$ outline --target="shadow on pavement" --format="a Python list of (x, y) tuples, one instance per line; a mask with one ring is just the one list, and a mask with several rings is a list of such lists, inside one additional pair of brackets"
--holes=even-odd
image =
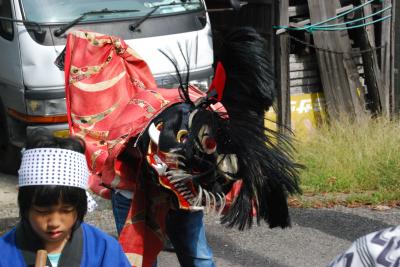
[(330, 210), (318, 210), (318, 212), (313, 209), (291, 209), (292, 224), (297, 224), (302, 227), (306, 227), (316, 229), (327, 234), (346, 240), (353, 241), (359, 237), (372, 232), (392, 226), (392, 225), (380, 221), (356, 215)]
[(249, 250), (243, 249), (232, 241), (213, 234), (208, 232), (207, 237), (208, 243), (212, 245), (213, 248), (214, 260), (216, 257), (224, 259), (230, 262), (235, 266), (241, 266), (264, 267), (289, 267), (279, 263), (264, 256)]

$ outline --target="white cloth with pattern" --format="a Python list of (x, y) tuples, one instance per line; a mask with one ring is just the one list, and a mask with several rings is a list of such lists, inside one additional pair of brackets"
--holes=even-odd
[(350, 248), (329, 264), (328, 267), (393, 267), (400, 266), (400, 226), (388, 228), (365, 235), (354, 241)]

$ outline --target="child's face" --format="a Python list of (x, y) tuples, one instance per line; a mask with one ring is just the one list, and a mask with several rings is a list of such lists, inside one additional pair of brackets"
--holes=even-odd
[(40, 238), (41, 238), (45, 245), (62, 243), (68, 239), (71, 233), (73, 227), (77, 219), (77, 213), (76, 209), (72, 206), (63, 204), (59, 204), (54, 206), (47, 207), (43, 207), (32, 205), (29, 211), (29, 221), (33, 229)]

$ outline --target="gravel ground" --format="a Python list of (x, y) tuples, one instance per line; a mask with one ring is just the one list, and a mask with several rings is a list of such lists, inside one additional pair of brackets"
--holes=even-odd
[[(394, 225), (400, 224), (400, 209), (393, 209), (378, 211), (362, 208), (351, 209), (344, 207), (337, 207), (330, 209), (291, 209), (292, 227), (287, 229), (270, 229), (264, 223), (245, 231), (239, 231), (235, 229), (229, 229), (219, 224), (218, 219), (212, 216), (206, 216), (205, 220), (207, 237), (214, 254), (216, 265), (220, 267), (239, 267), (243, 266), (262, 267), (304, 267), (325, 266), (338, 254), (344, 251), (358, 237), (371, 232)], [(0, 235), (15, 225), (18, 220), (18, 212), (16, 202), (16, 177), (0, 174)], [(116, 237), (115, 226), (109, 202), (96, 197), (99, 205), (98, 209), (86, 216), (86, 222), (92, 224)], [(161, 252), (158, 258), (158, 267), (170, 267), (179, 266), (175, 253)]]

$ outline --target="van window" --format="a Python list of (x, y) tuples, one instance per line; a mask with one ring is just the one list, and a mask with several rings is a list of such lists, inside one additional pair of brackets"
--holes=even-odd
[(27, 20), (43, 23), (66, 23), (75, 19), (85, 12), (94, 11), (98, 11), (106, 9), (111, 10), (138, 10), (135, 12), (121, 12), (109, 14), (93, 15), (87, 16), (84, 21), (122, 20), (143, 16), (152, 10), (155, 6), (161, 6), (152, 14), (153, 16), (166, 15), (202, 10), (204, 7), (201, 0), (119, 0), (71, 0), (67, 1), (63, 0), (21, 0), (22, 6), (22, 12)]
[[(13, 38), (13, 26), (12, 22), (8, 21), (0, 20), (0, 36), (8, 40), (12, 40)], [(12, 18), (12, 13), (10, 0), (0, 0), (0, 16), (3, 17)]]

